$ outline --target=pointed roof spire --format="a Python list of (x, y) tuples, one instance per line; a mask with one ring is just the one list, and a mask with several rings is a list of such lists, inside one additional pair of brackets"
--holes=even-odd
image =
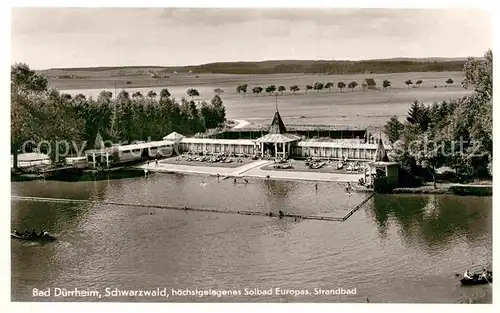
[(378, 145), (377, 148), (374, 159), (375, 162), (388, 162), (389, 160), (383, 144), (381, 137), (379, 137), (377, 144)]
[(94, 149), (99, 149), (101, 150), (105, 148), (105, 145), (102, 137), (99, 131), (98, 130), (96, 137), (94, 145)]
[(280, 115), (278, 110), (277, 110), (274, 115), (269, 131), (270, 134), (282, 134), (286, 133), (286, 128), (282, 119)]

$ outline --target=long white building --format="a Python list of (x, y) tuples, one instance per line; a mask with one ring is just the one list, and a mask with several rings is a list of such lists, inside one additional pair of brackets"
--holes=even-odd
[[(377, 150), (378, 144), (373, 141), (365, 142), (365, 139), (333, 139), (325, 141), (307, 138), (306, 137), (288, 133), (278, 110), (277, 109), (271, 123), (268, 134), (256, 139), (224, 139), (202, 138), (187, 138), (176, 133), (168, 135), (163, 139), (172, 139), (175, 137), (180, 152), (186, 152), (207, 154), (228, 153), (233, 153), (237, 155), (254, 155), (261, 156), (268, 155), (274, 157), (294, 158), (296, 159), (314, 157), (329, 159), (341, 159), (346, 158), (350, 160), (369, 161), (373, 160)], [(389, 151), (392, 148), (387, 146), (384, 148)]]

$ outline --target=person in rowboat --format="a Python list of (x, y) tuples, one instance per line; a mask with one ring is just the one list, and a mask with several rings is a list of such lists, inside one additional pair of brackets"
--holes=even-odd
[(487, 273), (485, 269), (482, 269), (482, 272), (481, 277), (485, 278), (486, 280), (487, 276)]
[(466, 270), (466, 271), (463, 276), (465, 277), (463, 278), (472, 279), (469, 274), (469, 270)]

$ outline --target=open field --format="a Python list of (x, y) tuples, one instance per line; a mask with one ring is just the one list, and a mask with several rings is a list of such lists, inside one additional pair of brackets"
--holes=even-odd
[[(198, 78), (193, 74), (176, 74), (163, 81), (154, 81), (147, 73), (135, 76), (117, 77), (106, 77), (95, 72), (79, 72), (77, 74), (89, 77), (84, 79), (50, 79), (50, 84), (64, 92), (74, 95), (80, 93), (94, 98), (104, 89), (114, 92), (114, 85), (116, 81), (118, 91), (125, 88), (130, 92), (140, 91), (145, 96), (149, 90), (154, 90), (158, 94), (165, 86), (176, 100), (186, 96), (187, 88), (195, 88), (202, 94), (194, 100), (209, 100), (213, 97), (215, 88), (220, 88), (224, 90), (221, 96), (227, 109), (227, 118), (232, 119), (241, 119), (256, 123), (269, 123), (275, 110), (276, 97), (264, 93), (256, 96), (250, 92), (254, 86), (283, 85), (288, 89), (292, 85), (298, 85), (301, 90), (294, 95), (288, 90), (278, 99), (280, 112), (285, 123), (316, 124), (330, 124), (360, 126), (377, 128), (384, 124), (390, 116), (395, 115), (402, 117), (406, 115), (410, 103), (416, 100), (429, 104), (438, 101), (456, 99), (471, 93), (460, 86), (460, 82), (463, 78), (463, 72), (436, 72), (414, 73), (338, 75), (288, 74), (247, 75), (213, 74), (198, 74)], [(347, 83), (356, 80), (360, 86), (364, 78), (374, 78), (380, 90), (363, 90), (359, 85), (353, 92), (349, 90), (342, 92), (336, 87), (330, 90), (324, 90), (318, 93), (312, 89), (305, 93), (305, 85), (317, 82), (332, 82), (335, 86), (340, 81)], [(419, 79), (424, 80), (420, 88), (408, 88), (403, 82), (410, 78), (414, 82)], [(235, 92), (236, 85), (248, 83), (248, 91), (246, 97)], [(389, 79), (393, 86), (384, 91), (381, 87), (383, 79)], [(451, 77), (455, 82), (452, 86), (445, 88), (445, 81)], [(128, 80), (133, 83), (127, 86), (124, 80)]]

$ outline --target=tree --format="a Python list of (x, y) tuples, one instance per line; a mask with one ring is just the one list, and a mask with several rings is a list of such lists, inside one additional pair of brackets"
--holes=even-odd
[(280, 91), (282, 96), (283, 94), (283, 92), (286, 91), (286, 87), (284, 86), (279, 86), (278, 89), (279, 93)]
[(199, 92), (195, 89), (193, 88), (191, 88), (187, 90), (187, 95), (191, 97), (193, 101), (193, 97), (196, 96), (200, 96)]
[(393, 116), (387, 122), (384, 127), (384, 131), (388, 138), (391, 143), (395, 143), (399, 139), (404, 128), (404, 125), (398, 120), (397, 116)]
[(170, 97), (171, 95), (167, 88), (163, 88), (160, 93), (160, 99), (164, 100)]
[[(21, 85), (16, 85), (18, 81), (14, 80), (12, 87), (11, 101), (12, 105), (11, 110), (11, 151), (14, 157), (14, 167), (18, 167), (17, 160), (17, 156), (20, 151), (28, 140), (40, 143), (42, 141), (48, 143), (41, 148), (43, 153), (47, 153), (53, 162), (58, 161), (59, 152), (67, 151), (70, 145), (65, 146), (61, 142), (73, 142), (77, 144), (81, 141), (81, 131), (83, 128), (82, 121), (79, 115), (75, 113), (74, 103), (69, 101), (67, 97), (61, 97), (57, 91), (53, 89), (47, 92), (41, 92), (40, 85), (30, 82), (20, 81)], [(27, 77), (35, 78), (36, 74), (25, 73)]]
[(337, 85), (337, 86), (340, 90), (340, 92), (343, 92), (343, 90), (346, 86), (347, 85), (343, 82), (339, 82)]
[(465, 78), (462, 83), (465, 89), (469, 87), (469, 86), (473, 86), (474, 90), (483, 102), (492, 99), (493, 83), (493, 62), (492, 51), (488, 50), (484, 56), (484, 60), (477, 60), (473, 58), (469, 57), (466, 62), (464, 66), (464, 70)]
[(147, 95), (148, 98), (152, 99), (156, 97), (157, 95), (155, 91), (151, 90), (150, 90)]
[(14, 168), (18, 169), (18, 154), (23, 145), (26, 141), (31, 139), (36, 132), (34, 117), (32, 111), (38, 111), (32, 105), (28, 98), (35, 96), (47, 91), (48, 84), (47, 79), (43, 76), (30, 69), (28, 65), (24, 63), (17, 63), (11, 66), (11, 153), (13, 153), (14, 164)]
[(276, 87), (275, 85), (271, 85), (267, 87), (266, 87), (265, 91), (270, 95), (272, 95), (270, 94), (276, 91)]
[(355, 87), (359, 84), (355, 81), (353, 81), (349, 83), (348, 88), (350, 88), (352, 91), (353, 92)]
[(236, 91), (238, 93), (243, 93), (245, 98), (245, 96), (247, 91), (248, 84), (245, 84), (237, 86)]
[(215, 88), (214, 91), (215, 94), (219, 95), (223, 93), (224, 91), (223, 89), (219, 88)]
[(410, 108), (408, 112), (407, 120), (410, 124), (414, 124), (419, 126), (423, 131), (427, 130), (428, 125), (430, 121), (430, 118), (429, 109), (425, 107), (425, 105), (421, 103), (417, 100), (415, 100), (410, 106)]
[(66, 93), (62, 93), (61, 96), (61, 100), (65, 101), (69, 101), (73, 98), (72, 97), (71, 95)]
[(80, 93), (81, 94), (77, 94), (73, 99), (75, 103), (83, 104), (86, 100), (86, 96), (84, 94)]
[[(431, 174), (435, 185), (435, 168), (445, 165), (455, 169), (457, 177), (467, 177), (472, 178), (491, 177), (493, 145), (492, 134), (493, 111), (492, 92), (492, 63), (491, 52), (487, 51), (485, 60), (469, 59), (464, 67), (464, 86), (474, 86), (474, 92), (470, 95), (457, 100), (435, 103), (430, 106), (425, 106), (417, 101), (411, 104), (403, 130), (399, 133), (399, 137), (392, 146), (402, 148), (402, 153), (397, 153), (395, 158), (405, 170), (417, 176), (423, 168)], [(394, 130), (400, 127), (390, 125), (395, 123), (392, 119), (386, 124), (385, 131), (394, 140), (398, 132)]]
[(132, 94), (132, 97), (133, 99), (138, 98), (143, 98), (143, 96), (141, 92), (139, 91), (135, 92)]
[(324, 89), (324, 84), (320, 82), (316, 82), (313, 87), (313, 89), (317, 91), (318, 94), (319, 92), (320, 91)]
[(224, 108), (223, 102), (219, 95), (215, 95), (211, 102), (215, 115), (215, 122), (219, 125), (224, 123), (226, 119), (225, 106)]
[(383, 88), (386, 89), (391, 86), (391, 82), (389, 80), (385, 79), (383, 82)]
[(124, 90), (123, 90), (119, 92), (117, 96), (117, 100), (118, 102), (122, 102), (130, 100), (130, 95), (128, 91)]
[(450, 85), (454, 83), (453, 79), (449, 78), (448, 81), (447, 79), (445, 83), (448, 85)]
[(307, 95), (307, 91), (313, 89), (313, 86), (311, 85), (306, 85), (306, 93)]
[(11, 66), (11, 92), (28, 93), (41, 93), (47, 91), (48, 83), (47, 79), (42, 75), (30, 69), (28, 65), (24, 63), (17, 63)]
[(405, 80), (405, 84), (409, 87), (407, 88), (410, 88), (410, 85), (414, 84), (413, 83), (411, 79), (410, 79), (406, 81)]
[(423, 80), (418, 80), (414, 83), (420, 88), (420, 86), (423, 82)]
[(294, 93), (300, 90), (300, 88), (296, 85), (292, 85), (294, 86), (290, 86), (290, 91), (292, 91), (294, 95), (296, 94)]
[(325, 89), (329, 89), (329, 92), (331, 92), (331, 88), (334, 86), (332, 82), (327, 82), (324, 86)]
[(262, 87), (258, 86), (257, 86), (253, 88), (252, 91), (252, 92), (256, 94), (257, 97), (258, 95), (258, 94), (262, 93), (263, 89)]
[(416, 141), (410, 147), (411, 151), (410, 152), (416, 160), (417, 165), (422, 167), (428, 169), (433, 179), (433, 187), (437, 190), (436, 179), (436, 168), (440, 167), (444, 164), (445, 160), (443, 153), (442, 142), (433, 132), (426, 132), (418, 136)]

